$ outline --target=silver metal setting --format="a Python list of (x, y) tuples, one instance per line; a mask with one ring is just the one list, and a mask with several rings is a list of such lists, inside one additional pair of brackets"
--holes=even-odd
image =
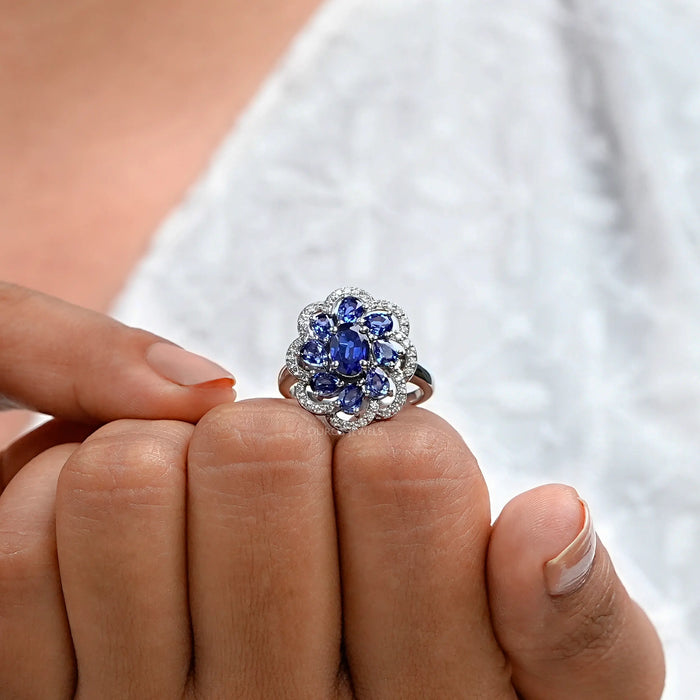
[[(278, 384), (283, 396), (296, 398), (302, 407), (314, 414), (323, 417), (334, 430), (345, 433), (367, 426), (374, 420), (391, 419), (406, 403), (417, 404), (429, 399), (433, 389), (430, 373), (417, 363), (417, 352), (409, 338), (410, 324), (404, 311), (397, 305), (386, 300), (376, 300), (364, 290), (356, 287), (344, 287), (335, 290), (322, 302), (317, 302), (307, 305), (300, 314), (297, 323), (298, 336), (289, 346), (286, 356), (286, 364), (279, 373)], [(362, 371), (360, 378), (368, 371), (376, 367), (384, 371), (389, 380), (389, 394), (382, 398), (372, 398), (365, 384), (356, 384), (357, 378), (343, 376), (337, 373), (337, 362), (328, 361), (324, 369), (308, 369), (300, 358), (301, 347), (309, 340), (319, 340), (310, 327), (312, 319), (319, 314), (326, 314), (334, 321), (329, 331), (331, 335), (337, 332), (336, 313), (341, 301), (347, 297), (353, 297), (361, 301), (364, 309), (362, 317), (355, 322), (365, 336), (371, 348), (374, 340), (390, 341), (397, 351), (398, 360), (389, 366), (378, 364), (371, 350), (369, 358), (361, 361)], [(355, 384), (362, 392), (363, 398), (358, 411), (352, 414), (344, 412), (337, 393), (333, 397), (321, 398), (311, 390), (311, 378), (319, 371), (334, 373), (346, 386)], [(382, 312), (392, 317), (393, 329), (379, 336), (374, 335), (362, 321), (368, 314)]]

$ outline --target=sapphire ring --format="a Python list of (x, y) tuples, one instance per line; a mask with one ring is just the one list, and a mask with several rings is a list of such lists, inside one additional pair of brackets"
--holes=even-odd
[(417, 352), (409, 337), (409, 321), (404, 311), (395, 304), (382, 300), (376, 300), (364, 290), (354, 287), (344, 287), (334, 291), (323, 301), (307, 305), (299, 316), (297, 326), (299, 336), (289, 345), (285, 364), (278, 377), (279, 388), (284, 397), (295, 397), (303, 408), (326, 419), (329, 425), (337, 431), (346, 433), (368, 425), (373, 421), (391, 418), (407, 403), (418, 404), (428, 399), (433, 391), (432, 379), (427, 370), (417, 364)]

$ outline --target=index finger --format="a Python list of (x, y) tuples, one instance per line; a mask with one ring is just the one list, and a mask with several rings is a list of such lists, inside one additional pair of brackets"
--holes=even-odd
[(120, 418), (176, 419), (194, 422), (215, 405), (235, 399), (233, 376), (220, 366), (203, 357), (189, 352), (149, 332), (124, 325), (109, 317), (16, 285), (0, 282), (0, 408), (24, 407), (58, 417), (85, 422), (101, 423)]

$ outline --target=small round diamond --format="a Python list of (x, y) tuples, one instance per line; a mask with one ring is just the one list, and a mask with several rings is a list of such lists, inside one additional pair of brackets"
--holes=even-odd
[(301, 360), (307, 367), (314, 368), (319, 368), (324, 367), (327, 361), (328, 357), (325, 347), (319, 340), (308, 340), (302, 347), (300, 351), (300, 356)]
[(355, 414), (360, 410), (363, 398), (363, 394), (360, 388), (355, 385), (348, 385), (341, 390), (339, 396), (339, 401), (343, 411), (348, 414)]
[(389, 378), (382, 369), (376, 368), (369, 371), (366, 377), (365, 384), (370, 397), (375, 398), (382, 398), (388, 395), (390, 388)]
[(373, 344), (373, 353), (377, 363), (382, 366), (393, 366), (398, 358), (398, 352), (390, 343), (383, 341), (375, 341)]
[(391, 331), (393, 327), (393, 321), (390, 315), (382, 312), (368, 314), (364, 320), (366, 325), (371, 333), (376, 337), (380, 337)]
[(334, 396), (339, 390), (341, 383), (339, 377), (327, 372), (320, 372), (312, 375), (310, 382), (310, 386), (313, 392), (318, 396), (322, 398), (326, 398)]
[(319, 339), (324, 341), (330, 339), (333, 325), (333, 320), (329, 315), (322, 313), (317, 315), (310, 320), (310, 328), (313, 334)]
[(358, 320), (364, 314), (364, 308), (360, 300), (351, 296), (347, 296), (340, 301), (337, 311), (338, 323), (352, 323)]

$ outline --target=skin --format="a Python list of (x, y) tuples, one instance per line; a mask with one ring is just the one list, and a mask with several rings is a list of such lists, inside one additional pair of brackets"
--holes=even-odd
[[(60, 417), (0, 452), (0, 639), (0, 695), (4, 698), (418, 698), (635, 698), (658, 698), (663, 684), (663, 654), (648, 618), (628, 598), (602, 546), (584, 586), (555, 600), (545, 592), (541, 567), (575, 537), (580, 526), (573, 488), (544, 486), (515, 498), (492, 527), (486, 487), (475, 460), (454, 429), (428, 411), (408, 408), (390, 421), (336, 440), (292, 401), (232, 402), (231, 392), (220, 386), (184, 387), (165, 382), (144, 367), (145, 350), (157, 338), (34, 293), (0, 284), (0, 398)], [(15, 96), (0, 113), (0, 278), (47, 291), (93, 309), (105, 310), (147, 245), (155, 226), (182, 195), (318, 0), (252, 3), (219, 0), (147, 1), (34, 0), (3, 6), (0, 22), (0, 94)], [(13, 411), (0, 427), (9, 439), (21, 421)], [(73, 337), (71, 348), (54, 340)]]
[[(90, 0), (30, 0), (26, 2), (0, 3), (0, 96), (8, 96), (0, 110), (0, 279), (44, 292), (91, 309), (107, 311), (136, 263), (142, 257), (158, 224), (179, 201), (207, 163), (213, 151), (321, 0), (266, 0), (262, 2), (234, 2), (222, 0)], [(0, 446), (4, 446), (24, 428), (29, 416), (18, 412), (0, 417)]]
[[(575, 492), (567, 486), (545, 486), (516, 498), (491, 528), (487, 489), (473, 455), (449, 424), (428, 411), (410, 407), (388, 422), (336, 439), (293, 401), (264, 399), (221, 404), (196, 423), (127, 419), (110, 422), (79, 443), (62, 444), (42, 451), (18, 471), (0, 498), (0, 635), (9, 640), (0, 656), (0, 689), (6, 698), (369, 698), (627, 698), (636, 700), (660, 697), (664, 662), (653, 627), (626, 594), (602, 546), (589, 579), (572, 595), (554, 599), (546, 594), (542, 570), (547, 551), (575, 535), (580, 523), (551, 532), (533, 524), (544, 503), (551, 513), (565, 512)], [(513, 555), (527, 541), (528, 555)]]
[(105, 311), (147, 246), (155, 228), (206, 165), (211, 154), (320, 0), (268, 0), (256, 2), (221, 0), (100, 0), (30, 1), (0, 4), (0, 95), (6, 96), (0, 118), (0, 279), (34, 288), (86, 307)]

